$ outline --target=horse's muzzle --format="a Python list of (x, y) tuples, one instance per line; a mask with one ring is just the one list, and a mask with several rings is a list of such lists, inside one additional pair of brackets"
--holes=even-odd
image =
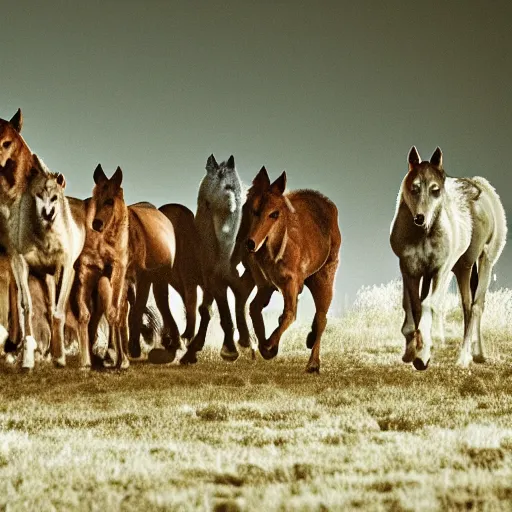
[(254, 252), (256, 247), (254, 240), (250, 239), (249, 238), (246, 242), (246, 247), (249, 252)]
[(414, 218), (414, 223), (418, 226), (422, 227), (424, 225), (425, 221), (425, 216), (422, 214), (417, 214)]
[(102, 220), (98, 219), (94, 219), (92, 225), (93, 230), (94, 230), (98, 232), (102, 232), (104, 225)]

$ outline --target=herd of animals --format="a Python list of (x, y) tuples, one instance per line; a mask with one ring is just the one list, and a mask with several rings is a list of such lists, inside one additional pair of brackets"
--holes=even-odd
[[(254, 288), (258, 289), (248, 308), (260, 354), (267, 360), (277, 356), (281, 336), (296, 318), (298, 296), (306, 285), (311, 292), (316, 311), (305, 345), (311, 350), (306, 372), (319, 372), (321, 339), (332, 299), (341, 243), (337, 206), (315, 190), (286, 191), (286, 172), (272, 182), (263, 166), (245, 193), (232, 157), (219, 164), (211, 154), (199, 188), (196, 215), (181, 204), (167, 204), (158, 208), (147, 202), (125, 204), (119, 166), (109, 179), (99, 164), (94, 171), (92, 196), (84, 200), (65, 196), (66, 177), (50, 171), (26, 143), (21, 134), (23, 119), (19, 109), (10, 120), (0, 120), (0, 355), (30, 371), (38, 358), (49, 355), (58, 368), (66, 365), (65, 340), (78, 339), (80, 369), (98, 365), (126, 369), (141, 353), (140, 334), (151, 286), (163, 323), (161, 338), (163, 348), (154, 350), (153, 362), (172, 362), (185, 339), (186, 351), (179, 362), (194, 364), (205, 342), (214, 299), (217, 306), (224, 338), (220, 356), (232, 362), (239, 356), (234, 336), (235, 326), (228, 302), (228, 287), (234, 294), (238, 345), (247, 348), (253, 346), (247, 320), (247, 302)], [(457, 364), (486, 361), (480, 325), (492, 269), (504, 248), (507, 228), (504, 209), (493, 187), (483, 178), (454, 178), (446, 176), (439, 147), (428, 161), (422, 161), (414, 146), (408, 156), (408, 170), (400, 186), (390, 237), (391, 247), (399, 259), (403, 283), (405, 353), (402, 360), (423, 371), (429, 366), (433, 334), (443, 339), (443, 300), (453, 270), (460, 288), (464, 317), (464, 336)], [(284, 297), (284, 310), (274, 331), (267, 338), (262, 312), (277, 289)], [(169, 284), (183, 297), (187, 325), (181, 335), (169, 308)], [(109, 349), (105, 356), (95, 348), (100, 321), (108, 323)], [(202, 288), (202, 301), (198, 309), (198, 287)], [(196, 309), (201, 319), (196, 332)]]

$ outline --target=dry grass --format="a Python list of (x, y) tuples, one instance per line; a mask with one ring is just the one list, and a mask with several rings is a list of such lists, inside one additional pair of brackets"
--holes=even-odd
[[(92, 372), (84, 376), (71, 367), (61, 371), (42, 365), (31, 375), (21, 375), (5, 367), (0, 374), (0, 507), (10, 510), (391, 510), (509, 510), (512, 499), (512, 362), (509, 326), (486, 328), (493, 355), (491, 362), (464, 371), (453, 366), (460, 337), (459, 320), (450, 327), (456, 338), (449, 339), (445, 347), (436, 347), (429, 371), (420, 374), (400, 361), (403, 344), (400, 333), (401, 314), (394, 304), (382, 310), (374, 294), (393, 294), (392, 284), (388, 289), (365, 290), (371, 300), (359, 298), (354, 311), (344, 320), (332, 319), (325, 335), (321, 375), (308, 375), (304, 373), (308, 352), (305, 347), (307, 327), (299, 325), (287, 334), (275, 361), (251, 360), (246, 353), (234, 365), (220, 361), (217, 345), (203, 353), (197, 367), (153, 367), (144, 363), (134, 364), (128, 372)], [(512, 292), (501, 292), (500, 307), (506, 307)]]

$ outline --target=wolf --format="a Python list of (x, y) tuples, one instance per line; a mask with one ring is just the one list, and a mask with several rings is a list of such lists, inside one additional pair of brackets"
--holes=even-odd
[[(236, 301), (239, 296), (241, 283), (237, 268), (239, 261), (237, 246), (237, 237), (242, 217), (242, 206), (245, 200), (242, 184), (235, 166), (235, 161), (232, 155), (227, 160), (218, 164), (212, 153), (206, 162), (206, 173), (199, 186), (195, 224), (201, 245), (200, 258), (204, 287), (207, 296), (215, 299), (219, 311), (224, 337), (221, 355), (225, 360), (234, 361), (239, 355), (233, 340), (234, 327), (227, 299), (227, 287), (232, 288)], [(192, 341), (187, 348), (187, 352), (180, 361), (184, 364), (196, 362), (196, 352), (202, 349), (204, 342), (204, 333), (202, 330)], [(244, 309), (237, 308), (237, 326), (239, 333), (239, 345), (246, 347), (251, 344)]]
[(472, 360), (478, 363), (485, 363), (486, 355), (480, 328), (486, 293), (489, 286), (493, 268), (502, 252), (506, 242), (507, 228), (505, 213), (500, 199), (495, 190), (484, 177), (456, 178), (447, 176), (443, 164), (443, 154), (438, 146), (429, 161), (422, 161), (416, 148), (412, 147), (408, 156), (408, 171), (402, 182), (398, 195), (395, 214), (391, 224), (390, 242), (393, 251), (399, 259), (400, 268), (403, 280), (403, 308), (406, 316), (401, 330), (407, 342), (403, 362), (412, 362), (416, 370), (426, 370), (430, 360), (432, 341), (432, 323), (442, 325), (440, 308), (451, 277), (451, 270), (455, 274), (461, 295), (464, 317), (464, 338), (457, 362), (461, 367), (467, 367)]

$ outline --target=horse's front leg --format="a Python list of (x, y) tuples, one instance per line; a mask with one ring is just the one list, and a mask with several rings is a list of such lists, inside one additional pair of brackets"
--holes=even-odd
[(117, 262), (112, 265), (112, 273), (110, 279), (110, 285), (112, 292), (111, 300), (106, 313), (107, 320), (110, 326), (116, 325), (121, 314), (121, 301), (124, 295), (126, 297), (124, 293), (127, 267), (122, 263)]
[(295, 278), (289, 278), (285, 285), (281, 289), (284, 301), (284, 308), (283, 313), (280, 318), (278, 327), (273, 332), (263, 347), (260, 343), (259, 349), (262, 356), (266, 359), (270, 359), (276, 356), (278, 352), (280, 339), (289, 326), (295, 321), (297, 310), (298, 293), (300, 288), (301, 283)]
[(238, 342), (241, 347), (247, 348), (251, 346), (250, 334), (247, 323), (247, 316), (246, 307), (247, 301), (255, 285), (255, 282), (250, 271), (249, 270), (245, 270), (242, 276), (238, 278), (238, 271), (235, 269), (236, 274), (230, 284), (235, 297), (235, 309), (237, 329), (239, 334), (239, 338)]
[(405, 351), (402, 357), (402, 361), (406, 363), (412, 362), (416, 356), (416, 351), (420, 349), (422, 344), (421, 335), (417, 329), (421, 318), (421, 302), (419, 292), (420, 278), (412, 277), (402, 270), (403, 286), (403, 301), (402, 303), (405, 314), (405, 316), (401, 331), (405, 338)]
[(415, 358), (412, 363), (417, 370), (426, 370), (430, 361), (432, 342), (432, 319), (437, 313), (438, 309), (441, 305), (448, 282), (452, 274), (450, 274), (452, 265), (445, 265), (437, 271), (433, 278), (432, 285), (432, 289), (428, 297), (422, 302), (420, 323), (418, 327), (418, 331), (421, 335), (422, 341), (421, 347), (418, 347)]
[(77, 304), (79, 313), (78, 320), (78, 330), (80, 353), (80, 368), (84, 370), (90, 369), (91, 365), (91, 360), (89, 336), (89, 323), (91, 319), (91, 311), (92, 295), (96, 282), (92, 275), (87, 272), (79, 272), (79, 283), (77, 295)]
[(37, 347), (37, 343), (33, 336), (32, 321), (32, 302), (28, 283), (29, 271), (28, 265), (24, 258), (18, 253), (11, 254), (11, 264), (18, 290), (18, 295), (17, 299), (18, 303), (19, 322), (20, 326), (22, 340), (22, 353), (23, 355), (22, 368), (28, 370), (34, 368), (35, 358), (35, 351)]

